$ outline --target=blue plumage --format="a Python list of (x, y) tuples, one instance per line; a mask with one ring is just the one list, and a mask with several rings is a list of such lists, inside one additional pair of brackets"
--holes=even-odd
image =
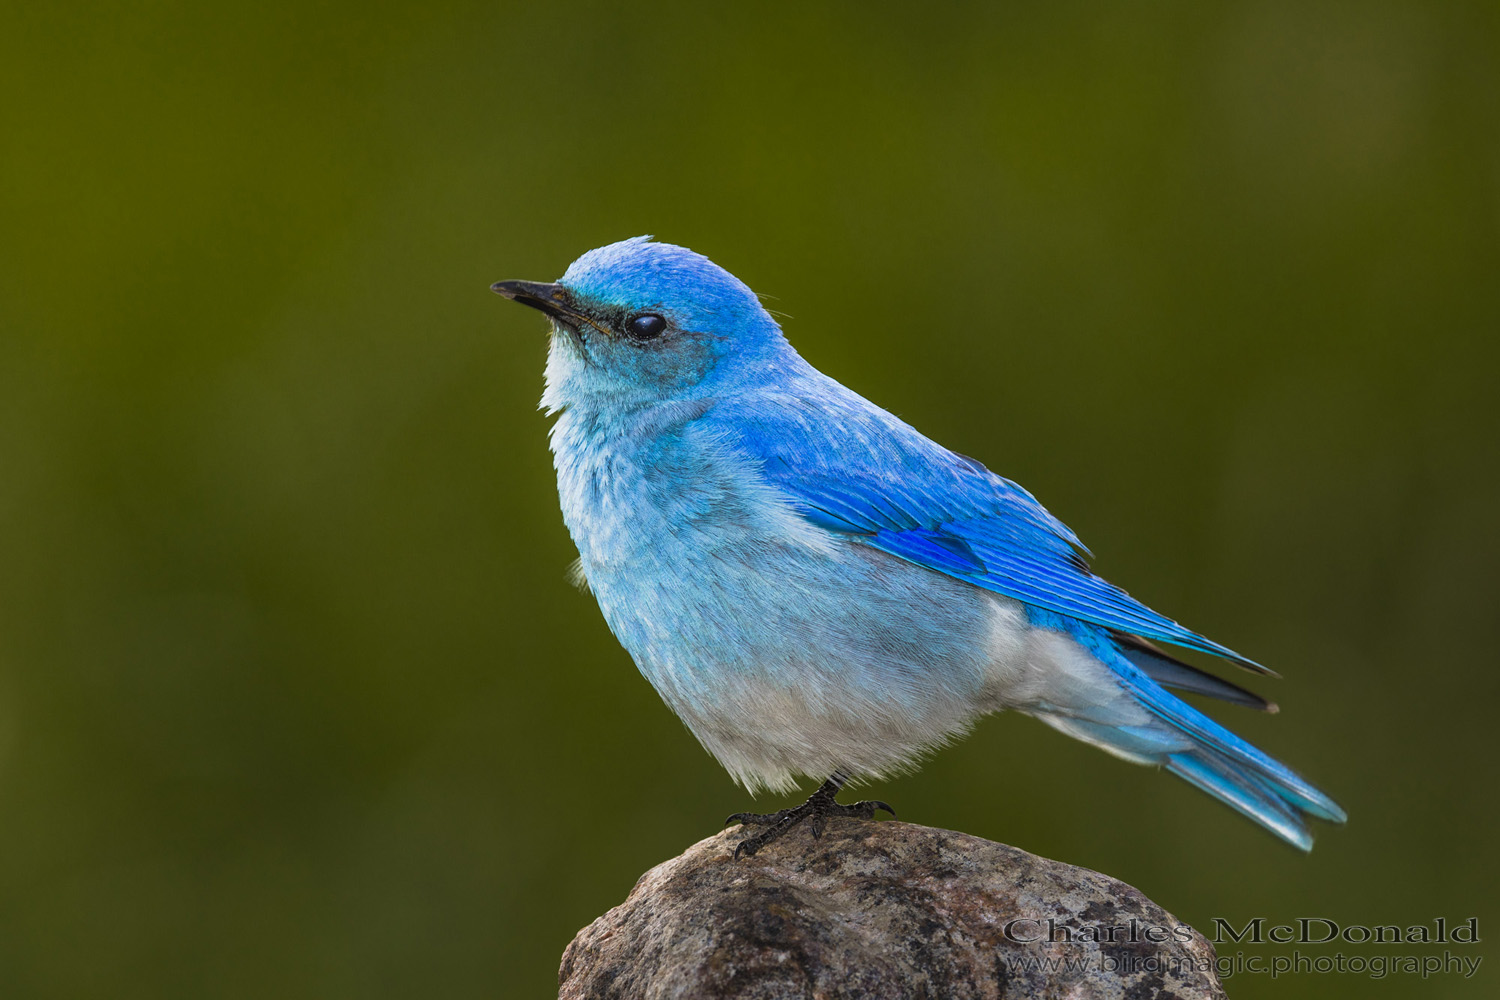
[(1119, 630), (1217, 655), (1263, 673), (1260, 665), (1167, 619), (1087, 570), (1082, 542), (1023, 488), (990, 472), (977, 462), (940, 447), (888, 413), (855, 396), (856, 405), (826, 413), (826, 397), (780, 398), (776, 410), (763, 412), (764, 398), (749, 400), (743, 408), (731, 404), (712, 417), (740, 439), (747, 451), (764, 461), (766, 477), (800, 502), (804, 516), (823, 527), (857, 536), (883, 551), (1034, 605)]
[(751, 851), (803, 815), (872, 814), (875, 804), (837, 807), (832, 795), (846, 779), (894, 773), (992, 711), (1016, 709), (1126, 759), (1163, 766), (1305, 850), (1312, 845), (1306, 817), (1343, 822), (1340, 808), (1298, 776), (1165, 690), (1163, 684), (1261, 708), (1274, 708), (1257, 696), (1169, 657), (1153, 641), (1209, 653), (1263, 673), (1265, 668), (1153, 611), (1090, 571), (1079, 539), (1021, 487), (944, 448), (804, 362), (746, 285), (691, 250), (637, 238), (589, 252), (556, 283), (502, 282), (494, 290), (548, 313), (554, 324), (543, 405), (560, 415), (551, 435), (564, 519), (580, 551), (579, 567), (609, 624), (649, 681), (710, 751), (747, 787), (789, 788), (799, 776), (832, 777), (798, 814), (751, 841)]

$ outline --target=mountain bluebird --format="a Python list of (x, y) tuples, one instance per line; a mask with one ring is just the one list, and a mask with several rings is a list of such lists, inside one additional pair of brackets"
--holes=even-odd
[(890, 776), (969, 728), (983, 714), (1012, 708), (1126, 760), (1162, 766), (1306, 851), (1313, 844), (1307, 817), (1343, 823), (1346, 814), (1326, 794), (1166, 690), (1170, 687), (1270, 712), (1274, 704), (1171, 656), (1159, 643), (1212, 654), (1257, 672), (1265, 668), (1157, 613), (1089, 571), (1079, 539), (1024, 489), (930, 439), (802, 360), (748, 286), (700, 254), (642, 236), (593, 250), (576, 260), (557, 283), (499, 281), (493, 291), (547, 314), (552, 328), (542, 407), (558, 417), (550, 436), (564, 521), (579, 552), (578, 568), (610, 628), (663, 699), (736, 780), (750, 789), (791, 790), (800, 775), (826, 780), (804, 805), (768, 815), (738, 814), (730, 820), (765, 827), (736, 850), (749, 855), (806, 819), (816, 837), (830, 815), (873, 816), (881, 801), (839, 805), (834, 794), (850, 779)]

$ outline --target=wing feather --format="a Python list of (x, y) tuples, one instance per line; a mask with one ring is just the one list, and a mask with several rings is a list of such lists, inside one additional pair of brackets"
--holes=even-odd
[(839, 390), (830, 398), (826, 384), (817, 395), (790, 394), (775, 401), (757, 397), (754, 412), (728, 405), (717, 408), (716, 432), (759, 463), (763, 476), (810, 522), (913, 563), (1029, 604), (1122, 632), (1220, 656), (1255, 672), (1272, 673), (1253, 661), (1166, 618), (1087, 569), (1087, 552), (1076, 535), (1020, 486), (991, 472), (979, 462), (944, 449), (895, 417), (829, 380)]

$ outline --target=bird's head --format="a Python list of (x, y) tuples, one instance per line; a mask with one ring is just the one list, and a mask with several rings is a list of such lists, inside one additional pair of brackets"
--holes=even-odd
[(576, 259), (558, 282), (500, 281), (491, 287), (496, 293), (545, 313), (554, 325), (543, 404), (554, 410), (588, 401), (624, 405), (698, 397), (737, 380), (773, 372), (783, 352), (790, 352), (777, 325), (744, 283), (702, 255), (682, 247), (638, 237), (589, 251)]

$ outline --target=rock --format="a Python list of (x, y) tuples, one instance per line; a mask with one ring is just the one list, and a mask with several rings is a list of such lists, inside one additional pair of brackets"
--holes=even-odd
[(565, 1000), (664, 1000), (668, 998), (927, 998), (951, 1000), (970, 998), (1222, 998), (1213, 948), (1206, 940), (1133, 888), (1106, 876), (964, 834), (901, 823), (834, 820), (818, 841), (801, 828), (752, 857), (732, 859), (740, 832), (727, 830), (644, 874), (625, 901), (579, 932), (562, 957), (559, 996)]

